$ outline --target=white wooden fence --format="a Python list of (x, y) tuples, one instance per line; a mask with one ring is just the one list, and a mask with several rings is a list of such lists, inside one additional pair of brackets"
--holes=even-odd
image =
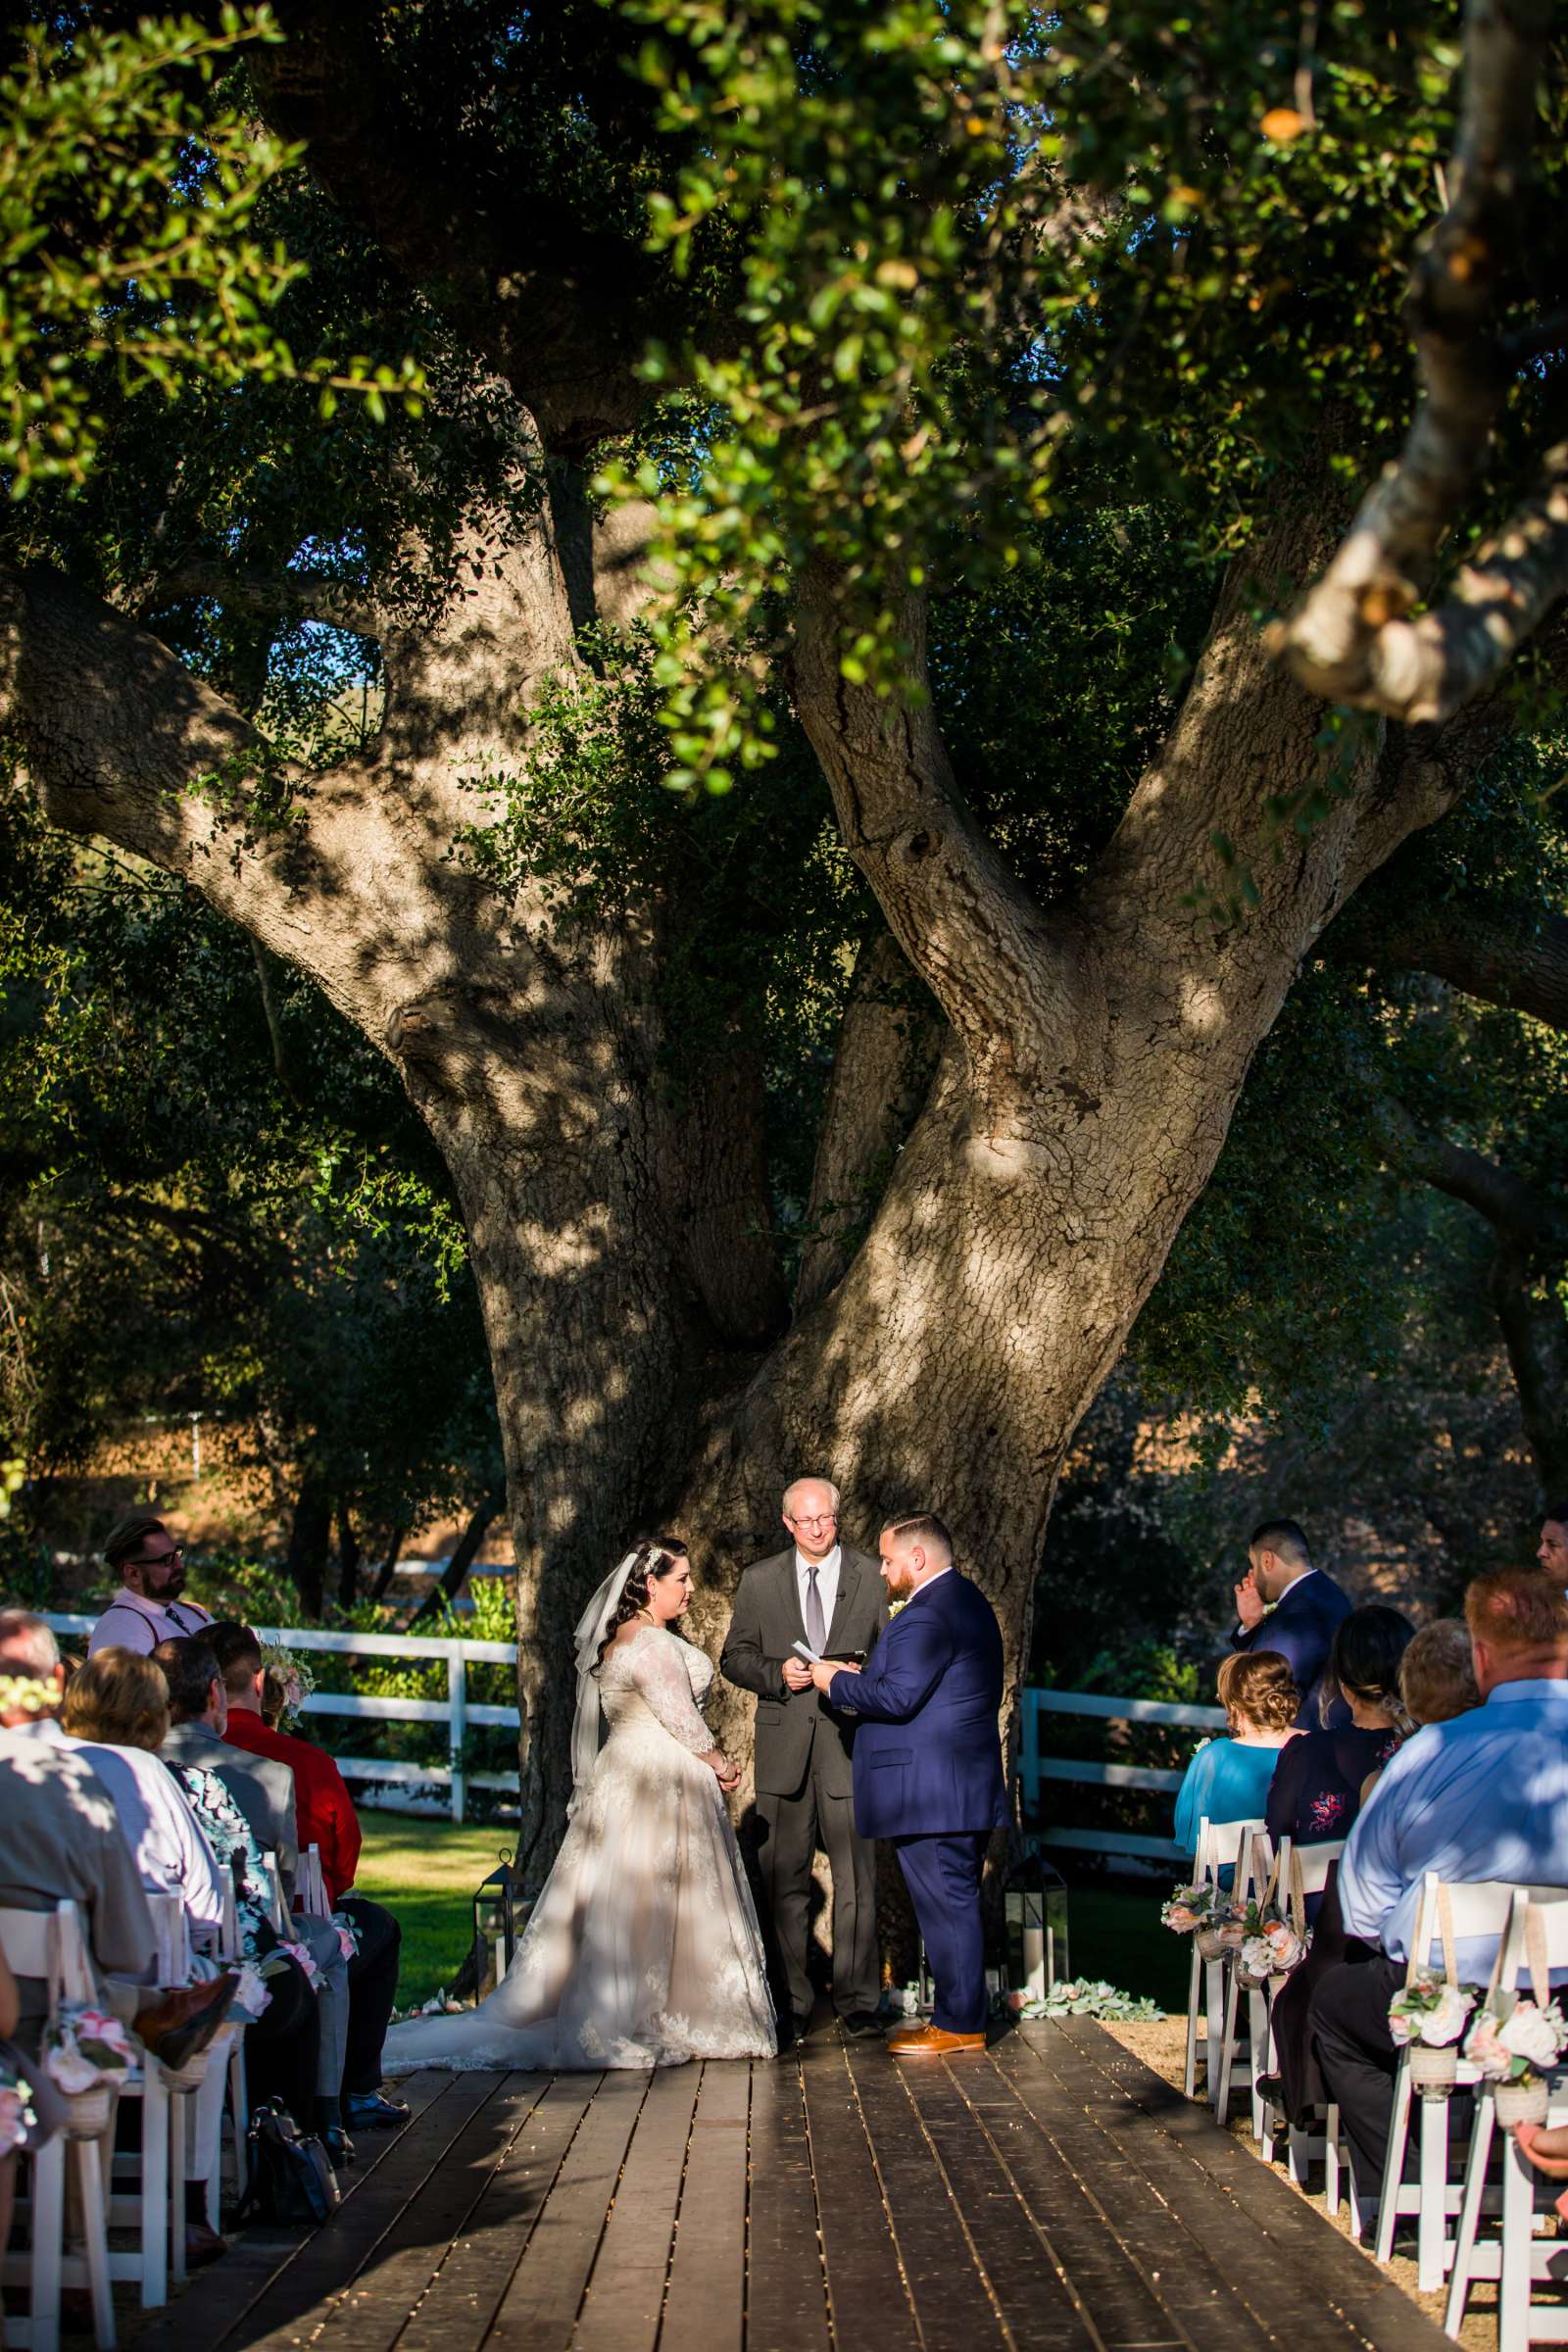
[[(1175, 1794), (1183, 1776), (1175, 1770), (1042, 1755), (1041, 1720), (1051, 1714), (1132, 1723), (1155, 1723), (1211, 1732), (1224, 1731), (1227, 1717), (1219, 1707), (1026, 1688), (1021, 1694), (1019, 1776), (1026, 1811), (1039, 1816), (1043, 1784), (1053, 1781)], [(1045, 1825), (1040, 1833), (1043, 1844), (1149, 1861), (1184, 1861), (1188, 1854), (1172, 1838)]]
[[(445, 1660), (448, 1695), (444, 1701), (318, 1691), (304, 1699), (304, 1712), (361, 1719), (447, 1724), (449, 1762), (446, 1767), (339, 1755), (338, 1766), (349, 1780), (448, 1791), (452, 1819), (464, 1822), (469, 1788), (515, 1789), (514, 1774), (469, 1773), (463, 1762), (467, 1727), (518, 1730), (521, 1718), (515, 1705), (474, 1704), (466, 1697), (469, 1663), (515, 1664), (515, 1645), (502, 1642), (257, 1626), (258, 1639), (298, 1650), (397, 1659), (416, 1663)], [(1051, 1714), (1127, 1723), (1154, 1723), (1212, 1732), (1224, 1729), (1224, 1713), (1215, 1707), (1028, 1688), (1022, 1693), (1019, 1775), (1027, 1812), (1038, 1817), (1044, 1785), (1050, 1782), (1175, 1793), (1183, 1776), (1171, 1770), (1041, 1754), (1041, 1720)], [(1173, 1838), (1046, 1825), (1040, 1836), (1046, 1844), (1149, 1861), (1184, 1858)], [(46, 1620), (59, 1635), (86, 1636), (96, 1619), (92, 1616), (53, 1614)]]
[[(448, 1789), (453, 1821), (465, 1821), (468, 1788), (516, 1789), (516, 1774), (469, 1773), (463, 1759), (467, 1727), (519, 1729), (520, 1717), (516, 1705), (471, 1704), (466, 1693), (469, 1663), (515, 1664), (514, 1643), (257, 1626), (253, 1629), (262, 1642), (278, 1642), (292, 1650), (388, 1658), (419, 1664), (444, 1659), (447, 1676), (446, 1700), (373, 1696), (328, 1691), (312, 1692), (303, 1702), (303, 1712), (372, 1720), (447, 1724), (449, 1764), (438, 1766), (364, 1757), (335, 1757), (346, 1779), (416, 1788)], [(96, 1616), (52, 1614), (46, 1620), (58, 1634), (84, 1636), (91, 1632)]]

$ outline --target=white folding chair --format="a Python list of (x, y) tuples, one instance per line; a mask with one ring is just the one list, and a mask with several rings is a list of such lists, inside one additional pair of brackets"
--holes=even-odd
[[(1225, 1973), (1222, 1959), (1204, 1960), (1195, 1934), (1191, 1959), (1184, 2085), (1188, 2097), (1196, 2095), (1197, 2029), (1200, 2008), (1206, 2015), (1205, 2069), (1205, 2094), (1212, 2099), (1216, 2093), (1220, 2061), (1218, 2053), (1223, 2023)], [(1215, 1823), (1202, 1816), (1191, 1873), (1193, 1885), (1218, 1886), (1221, 1870), (1235, 1871), (1249, 1838), (1266, 1828), (1259, 1818)]]
[[(1379, 2198), (1376, 2257), (1381, 2264), (1391, 2259), (1396, 2222), (1402, 2215), (1417, 2217), (1419, 2291), (1440, 2291), (1456, 2247), (1450, 2220), (1457, 2220), (1463, 2184), (1449, 2181), (1448, 2123), (1451, 2091), (1425, 2092), (1421, 2099), (1418, 2180), (1407, 2182), (1402, 2178), (1409, 2132), (1412, 2094), (1408, 2049), (1400, 2049), (1396, 2074), (1388, 2151)], [(1504, 1882), (1446, 1883), (1429, 1871), (1425, 1877), (1411, 1948), (1411, 1975), (1432, 1965), (1433, 1944), (1438, 1943), (1444, 1968), (1453, 1975), (1454, 1949), (1463, 1940), (1505, 1937), (1517, 1888)], [(1460, 2058), (1453, 2089), (1472, 2088), (1480, 2082), (1478, 2070)], [(1562, 1889), (1524, 1889), (1550, 1897)]]
[(300, 1853), (293, 1909), (296, 1913), (317, 1917), (330, 1917), (332, 1907), (327, 1895), (318, 1845), (314, 1842)]
[[(1325, 2201), (1330, 2216), (1338, 2215), (1343, 2173), (1348, 2174), (1342, 2154), (1338, 2106), (1327, 2108), (1324, 2132), (1309, 2132), (1291, 2120), (1288, 2126), (1287, 2167), (1294, 2183), (1304, 2188), (1307, 2164), (1320, 2153), (1325, 2161)], [(1345, 1840), (1298, 1843), (1287, 1838), (1281, 1840), (1279, 1881), (1307, 1901), (1324, 1893), (1345, 1850)], [(1268, 2072), (1276, 2072), (1272, 2020), (1273, 2002), (1280, 1987), (1271, 1986)], [(1352, 2226), (1359, 2230), (1358, 2218), (1352, 2210)], [(1271, 2137), (1264, 2146), (1272, 2152)]]
[[(1257, 2076), (1266, 2070), (1269, 2040), (1269, 1998), (1266, 1986), (1248, 1985), (1248, 2034), (1242, 2048), (1248, 2060), (1252, 2136), (1260, 2142), (1265, 2161), (1272, 2161), (1272, 2137), (1265, 2105), (1255, 2087)], [(1221, 1963), (1225, 1984), (1218, 2082), (1214, 2091), (1215, 2117), (1222, 2130), (1227, 2125), (1234, 2061), (1238, 2051), (1238, 2013), (1242, 1984), (1239, 1955), (1231, 1951)], [(1264, 1902), (1274, 1870), (1272, 1848), (1265, 1830), (1253, 1829), (1248, 1836), (1234, 1875), (1233, 1899), (1239, 1907), (1250, 1901)]]
[[(1487, 2189), (1487, 2174), (1497, 2132), (1494, 2083), (1484, 2082), (1480, 2087), (1467, 2163), (1444, 2326), (1452, 2339), (1461, 2331), (1471, 2286), (1479, 2279), (1497, 2279), (1498, 2352), (1522, 2352), (1534, 2340), (1568, 2341), (1568, 2306), (1534, 2304), (1536, 2284), (1568, 2284), (1568, 2246), (1560, 2237), (1543, 2241), (1538, 2235), (1556, 2191), (1521, 2155), (1511, 2131), (1502, 2135), (1500, 2194)], [(1551, 1998), (1550, 1976), (1568, 1971), (1568, 1894), (1547, 1900), (1519, 1891), (1513, 1904), (1497, 1974), (1498, 1990)], [(1568, 2122), (1568, 2081), (1559, 2067), (1549, 2080), (1548, 2123)], [(1500, 2211), (1499, 2237), (1478, 2241), (1479, 2221), (1489, 2204)]]
[[(30, 2152), (29, 2245), (26, 2257), (4, 2257), (0, 2269), (6, 2282), (28, 2285), (31, 2315), (27, 2323), (6, 2318), (7, 2343), (30, 2347), (30, 2352), (59, 2352), (61, 2287), (86, 2283), (91, 2295), (95, 2343), (102, 2352), (113, 2352), (116, 2340), (100, 2138), (60, 2132)], [(0, 1909), (0, 1947), (14, 1974), (46, 1981), (51, 2021), (64, 2001), (95, 2002), (97, 1997), (75, 1904), (62, 1899), (53, 1913)], [(65, 2252), (67, 2165), (74, 2161), (85, 2256), (72, 2257)]]
[[(236, 2024), (224, 2028), (216, 2042), (224, 2045), (221, 2061), (225, 2068), (225, 2112), (230, 2128), (231, 2187), (236, 2201), (243, 2198), (248, 2182), (247, 2144), (249, 2113), (243, 2026)], [(216, 1935), (208, 1931), (199, 1940), (204, 1953), (227, 1968), (237, 1969), (244, 1963), (233, 1884), (225, 1873), (221, 1923)], [(220, 2226), (221, 2183), (220, 2169), (215, 2166), (206, 2182), (206, 2221), (216, 2231)]]

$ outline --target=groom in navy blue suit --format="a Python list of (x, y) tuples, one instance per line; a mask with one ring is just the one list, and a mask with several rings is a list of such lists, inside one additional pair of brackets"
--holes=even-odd
[(854, 1809), (858, 1835), (892, 1841), (910, 1894), (937, 1990), (932, 2024), (899, 2029), (888, 2043), (898, 2057), (985, 2048), (987, 2014), (980, 1873), (989, 1833), (1008, 1821), (998, 1719), (1003, 1688), (1003, 1642), (995, 1613), (979, 1589), (953, 1566), (953, 1543), (941, 1518), (925, 1513), (890, 1524), (880, 1537), (881, 1575), (898, 1609), (860, 1673), (826, 1659), (812, 1666), (812, 1679), (834, 1706), (859, 1718), (854, 1753)]

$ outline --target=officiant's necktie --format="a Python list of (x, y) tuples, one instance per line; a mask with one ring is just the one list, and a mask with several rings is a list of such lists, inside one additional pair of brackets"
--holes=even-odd
[(808, 1564), (808, 1585), (805, 1614), (807, 1640), (811, 1648), (820, 1653), (826, 1649), (826, 1630), (821, 1597), (817, 1582), (818, 1570), (815, 1565)]

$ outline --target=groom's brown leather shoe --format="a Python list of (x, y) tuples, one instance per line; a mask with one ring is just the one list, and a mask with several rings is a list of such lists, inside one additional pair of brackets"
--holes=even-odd
[(958, 2034), (928, 2024), (899, 2028), (888, 2037), (887, 2047), (897, 2057), (945, 2056), (963, 2051), (985, 2051), (988, 2039), (984, 2033)]

